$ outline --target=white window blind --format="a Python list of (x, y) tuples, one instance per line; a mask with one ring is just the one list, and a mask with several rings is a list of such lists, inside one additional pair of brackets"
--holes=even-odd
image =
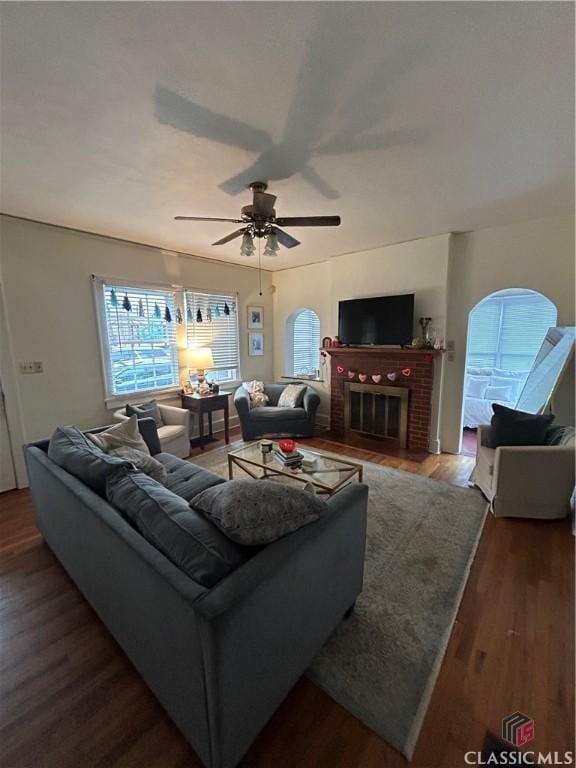
[(292, 366), (288, 373), (290, 375), (313, 374), (317, 373), (320, 363), (320, 321), (318, 315), (310, 309), (303, 309), (293, 317), (291, 325), (291, 336), (290, 342), (292, 353)]
[(215, 366), (207, 372), (211, 381), (222, 382), (238, 380), (240, 376), (237, 299), (236, 295), (189, 291), (185, 292), (186, 307), (187, 344), (189, 348), (200, 347), (209, 347), (212, 351)]
[(171, 291), (99, 282), (101, 304), (99, 308), (102, 334), (103, 356), (107, 395), (111, 397), (175, 387), (179, 382), (179, 369), (175, 327), (177, 322), (175, 292)]
[(555, 307), (546, 297), (534, 292), (511, 291), (508, 295), (500, 295), (484, 300), (471, 314), (468, 347), (468, 367), (489, 367), (517, 371), (529, 371), (549, 327), (555, 326), (557, 321), (557, 312)]

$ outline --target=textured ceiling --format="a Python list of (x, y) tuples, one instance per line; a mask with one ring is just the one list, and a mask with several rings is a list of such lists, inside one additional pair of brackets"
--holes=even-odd
[(342, 226), (336, 229), (291, 229), (303, 245), (265, 262), (267, 268), (283, 268), (401, 241), (451, 231), (474, 229), (573, 209), (574, 85), (573, 4), (552, 2), (256, 3), (21, 2), (2, 5), (2, 210), (7, 213), (153, 244), (169, 249), (244, 263), (238, 241), (219, 248), (209, 244), (234, 229), (234, 224), (173, 222), (174, 214), (235, 217), (250, 198), (245, 185), (256, 179), (269, 180), (281, 216), (341, 214)]

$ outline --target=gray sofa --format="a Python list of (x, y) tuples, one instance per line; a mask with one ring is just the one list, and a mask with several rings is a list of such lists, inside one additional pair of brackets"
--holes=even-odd
[[(209, 589), (196, 583), (139, 534), (104, 498), (48, 458), (48, 440), (24, 447), (38, 525), (45, 540), (207, 767), (228, 768), (234, 767), (352, 605), (362, 588), (366, 526), (367, 487), (360, 484), (349, 485), (330, 499), (328, 515), (253, 553), (249, 560)], [(153, 421), (146, 419), (138, 424), (154, 456), (167, 466), (172, 489), (186, 498), (222, 479), (190, 463), (161, 452)]]
[[(235, 393), (234, 402), (240, 421), (243, 439), (247, 441), (268, 435), (299, 437), (311, 437), (314, 431), (315, 415), (320, 402), (319, 396), (312, 387), (307, 385), (301, 407), (293, 408), (280, 408), (277, 404), (282, 392), (286, 387), (287, 383), (273, 383), (264, 386), (264, 390), (269, 399), (269, 405), (262, 407), (250, 408), (250, 395), (244, 386), (239, 387)], [(306, 382), (290, 382), (304, 384)]]

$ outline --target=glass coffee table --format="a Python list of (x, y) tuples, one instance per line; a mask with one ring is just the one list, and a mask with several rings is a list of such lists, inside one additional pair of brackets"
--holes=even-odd
[(363, 478), (363, 469), (362, 465), (343, 459), (337, 458), (298, 447), (304, 458), (317, 461), (315, 469), (289, 469), (283, 466), (280, 460), (273, 451), (266, 454), (262, 453), (259, 442), (255, 442), (228, 453), (228, 459), (229, 479), (233, 479), (235, 466), (254, 479), (270, 479), (274, 477), (285, 477), (303, 484), (311, 483), (319, 493), (331, 495), (356, 476), (360, 483)]

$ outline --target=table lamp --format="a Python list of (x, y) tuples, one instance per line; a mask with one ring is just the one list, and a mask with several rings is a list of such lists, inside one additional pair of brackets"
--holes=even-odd
[(205, 370), (214, 367), (214, 362), (211, 348), (205, 347), (198, 348), (188, 349), (188, 367), (191, 369), (196, 369), (196, 374), (201, 385), (205, 380)]

